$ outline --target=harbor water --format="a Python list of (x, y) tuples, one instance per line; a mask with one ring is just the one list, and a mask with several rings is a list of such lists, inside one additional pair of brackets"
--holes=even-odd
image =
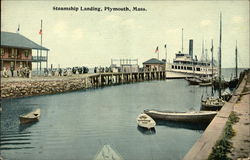
[[(104, 145), (108, 144), (126, 160), (150, 160), (181, 159), (203, 133), (204, 127), (199, 125), (179, 124), (162, 121), (158, 121), (155, 130), (149, 131), (137, 127), (136, 118), (145, 109), (151, 108), (165, 110), (179, 111), (200, 110), (200, 105), (201, 95), (209, 95), (211, 91), (210, 87), (189, 86), (185, 80), (163, 80), (161, 81), (151, 81), (93, 89), (67, 93), (14, 99), (2, 100), (1, 103), (2, 110), (1, 115), (1, 139), (0, 148), (2, 157), (7, 160), (92, 160)], [(38, 123), (20, 125), (19, 116), (35, 109), (36, 108), (41, 108), (41, 117)]]

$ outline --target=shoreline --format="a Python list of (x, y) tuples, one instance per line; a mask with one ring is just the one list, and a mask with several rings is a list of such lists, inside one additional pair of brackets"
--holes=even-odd
[(67, 76), (58, 77), (58, 76), (49, 77), (37, 76), (30, 78), (16, 78), (18, 77), (10, 78), (1, 78), (1, 99), (20, 98), (33, 96), (54, 94), (74, 91), (100, 87), (130, 83), (146, 81), (153, 80), (165, 80), (165, 71), (158, 71), (156, 72), (145, 72), (123, 73), (101, 73), (87, 74)]
[[(190, 149), (183, 158), (183, 160), (192, 160), (190, 159), (203, 160), (208, 159), (209, 155), (212, 153), (212, 149), (215, 145), (216, 143), (223, 135), (224, 128), (232, 111), (234, 111), (237, 105), (241, 103), (241, 107), (245, 110), (249, 110), (249, 105), (246, 104), (248, 103), (243, 103), (242, 101), (242, 97), (249, 96), (249, 94), (243, 95), (240, 94), (244, 92), (244, 90), (248, 84), (249, 87), (249, 84), (250, 70), (246, 70), (244, 76), (237, 89), (236, 88), (232, 97), (221, 109), (206, 129), (202, 135)], [(237, 140), (238, 135), (242, 134), (243, 131), (238, 130), (238, 134), (236, 131), (236, 136), (232, 138)], [(239, 114), (239, 118), (242, 119), (245, 117)]]

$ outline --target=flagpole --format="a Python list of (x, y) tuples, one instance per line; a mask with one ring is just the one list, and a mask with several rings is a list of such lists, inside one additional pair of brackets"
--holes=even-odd
[(167, 44), (165, 44), (165, 59), (167, 63)]
[(158, 51), (158, 61), (159, 59), (159, 49)]
[(234, 60), (236, 61), (235, 64), (236, 65), (235, 72), (236, 72), (235, 75), (236, 73), (235, 77), (238, 78), (238, 70), (237, 72), (238, 68), (237, 55), (238, 54), (237, 45), (237, 41), (236, 39), (236, 44), (235, 55), (236, 59)]
[(157, 52), (157, 57), (159, 61), (159, 47), (157, 45), (155, 52), (156, 54)]
[[(42, 25), (43, 21), (41, 19), (41, 27), (40, 31), (41, 39), (41, 47), (42, 47)], [(41, 62), (42, 52), (42, 48), (41, 48), (40, 53), (40, 75), (41, 73)]]
[(211, 95), (213, 96), (214, 95), (213, 90), (213, 86), (214, 88), (213, 83), (213, 73), (214, 75), (213, 70), (213, 66), (214, 62), (213, 61), (214, 61), (213, 56), (213, 39), (211, 40), (212, 46), (211, 50), (212, 56), (212, 60), (211, 59), (212, 63), (212, 86), (211, 93), (212, 91)]
[(183, 27), (182, 29), (182, 54), (183, 52)]
[(219, 45), (219, 98), (221, 98), (221, 53), (222, 55), (221, 51), (222, 37), (222, 15), (220, 12), (220, 30)]

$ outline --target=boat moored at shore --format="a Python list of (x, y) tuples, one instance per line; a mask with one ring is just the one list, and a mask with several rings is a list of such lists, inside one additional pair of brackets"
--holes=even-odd
[(145, 128), (150, 129), (155, 127), (156, 123), (149, 115), (143, 113), (141, 114), (137, 117), (137, 122), (138, 126)]
[(225, 103), (226, 102), (222, 99), (218, 97), (207, 97), (206, 99), (201, 101), (201, 110), (212, 111), (219, 111)]
[(197, 123), (207, 123), (211, 122), (214, 117), (217, 113), (218, 112), (212, 111), (199, 111), (181, 112), (167, 111), (163, 111), (152, 109), (148, 109), (144, 110), (144, 113), (148, 115), (154, 119), (158, 119), (171, 121), (180, 122)]

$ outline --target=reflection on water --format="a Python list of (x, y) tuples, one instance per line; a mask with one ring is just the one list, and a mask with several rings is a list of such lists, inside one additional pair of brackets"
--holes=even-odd
[(20, 124), (19, 127), (19, 132), (21, 132), (25, 131), (25, 130), (33, 125), (36, 125), (34, 124), (38, 123), (38, 121), (34, 121), (34, 122), (24, 124)]
[[(190, 148), (201, 135), (203, 129), (202, 126), (193, 126), (180, 124), (176, 124), (171, 122), (156, 122), (155, 131), (144, 130), (137, 128), (136, 118), (144, 109), (151, 108), (162, 110), (168, 110), (183, 111), (194, 110), (198, 111), (200, 108), (200, 101), (202, 93), (211, 91), (211, 87), (202, 88), (195, 86), (189, 86), (185, 80), (167, 80), (165, 81), (153, 81), (88, 90), (52, 95), (40, 96), (16, 99), (3, 100), (1, 106), (3, 110), (1, 113), (1, 140), (0, 144), (2, 157), (7, 159), (30, 160), (36, 159), (41, 160), (45, 160), (53, 158), (55, 160), (67, 160), (71, 159), (78, 160), (88, 160), (93, 158), (99, 148), (105, 144), (109, 144), (120, 153), (123, 158), (129, 160), (143, 160), (152, 159), (156, 160), (175, 159), (181, 159)], [(19, 118), (20, 115), (30, 112), (36, 108), (41, 108), (41, 116), (39, 122), (25, 125), (20, 125)]]
[(200, 132), (204, 131), (209, 124), (205, 123), (201, 123), (193, 124), (181, 122), (176, 122), (161, 120), (156, 120), (156, 125), (164, 126), (172, 128), (183, 128), (191, 130), (202, 131)]
[(155, 128), (153, 128), (149, 129), (138, 126), (137, 125), (137, 130), (143, 134), (144, 135), (152, 135), (156, 134), (156, 132)]
[(22, 133), (18, 132), (14, 132), (8, 131), (10, 132), (3, 132), (5, 133), (1, 135), (1, 142), (0, 149), (3, 150), (8, 150), (25, 149), (30, 149), (34, 148), (31, 144), (31, 133), (29, 132)]

